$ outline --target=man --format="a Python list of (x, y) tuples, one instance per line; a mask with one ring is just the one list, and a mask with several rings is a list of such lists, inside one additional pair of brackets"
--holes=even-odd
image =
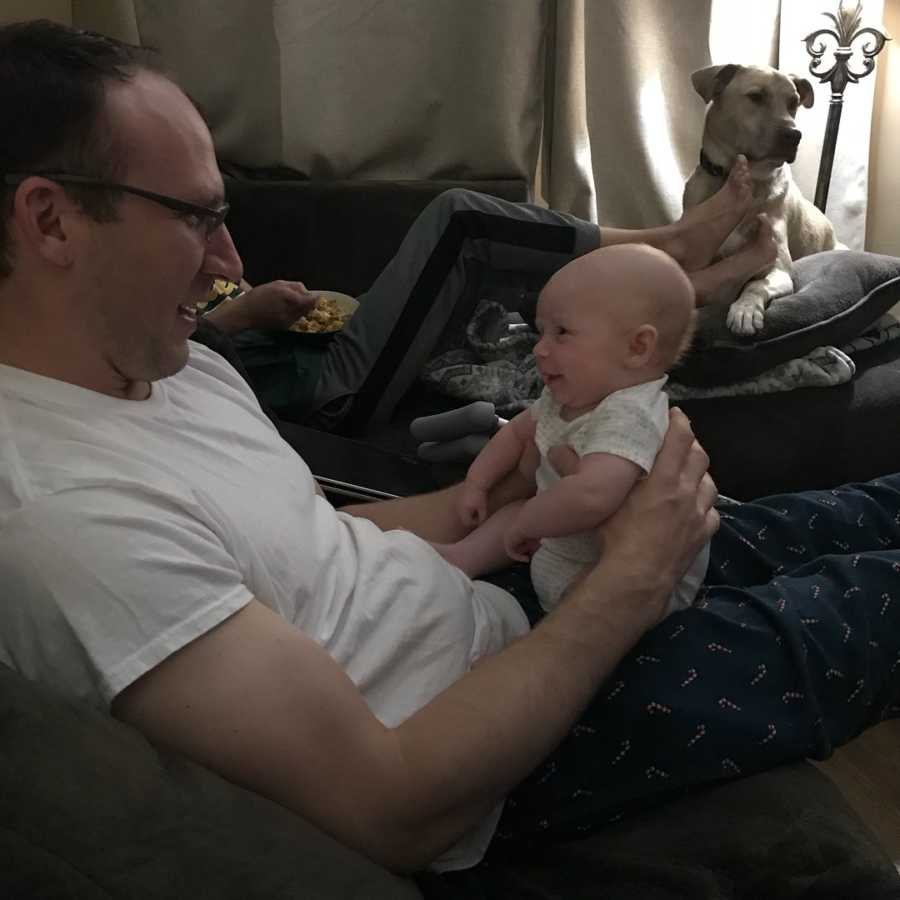
[[(761, 745), (749, 739), (785, 714), (779, 697), (806, 678), (802, 711), (840, 703), (793, 652), (799, 622), (775, 626), (764, 609), (745, 639), (734, 605), (708, 598), (708, 607), (679, 614), (685, 637), (655, 631), (674, 583), (719, 524), (706, 457), (677, 411), (654, 469), (602, 530), (603, 563), (587, 572), (562, 605), (532, 630), (514, 597), (494, 585), (470, 581), (419, 538), (447, 541), (459, 537), (454, 491), (335, 512), (317, 490), (306, 466), (279, 438), (244, 383), (220, 357), (188, 341), (213, 277), (240, 278), (241, 264), (224, 223), (223, 188), (209, 132), (190, 100), (140, 53), (107, 39), (42, 22), (0, 29), (0, 116), (10, 139), (0, 151), (6, 195), (0, 244), (4, 257), (0, 294), (0, 564), (6, 591), (0, 615), (0, 658), (30, 677), (106, 708), (147, 735), (298, 812), (342, 841), (395, 870), (466, 867), (478, 862), (492, 838), (504, 798), (514, 792), (502, 822), (503, 835), (566, 837), (600, 825), (616, 811), (668, 787), (722, 778), (721, 757), (740, 759), (746, 771), (819, 750), (860, 730), (897, 686), (887, 676), (858, 716), (784, 729)], [(734, 664), (765, 651), (772, 686), (732, 728), (710, 703), (710, 749), (675, 765), (678, 743), (701, 709), (689, 698), (666, 725), (647, 720), (648, 696), (664, 697), (697, 651), (738, 641)], [(724, 562), (749, 583), (767, 582), (775, 563), (744, 548), (760, 521), (749, 515), (723, 535)], [(740, 213), (731, 199), (653, 238), (685, 242), (690, 256)], [(565, 769), (588, 805), (548, 803)], [(641, 650), (665, 645), (670, 656), (651, 672), (629, 650), (646, 634)], [(573, 736), (596, 743), (591, 766), (571, 765)], [(534, 487), (512, 480), (491, 495), (493, 507)], [(837, 640), (848, 674), (863, 663)], [(668, 779), (658, 786), (644, 758), (656, 759)], [(885, 522), (898, 491), (882, 489)], [(874, 578), (890, 565), (877, 554), (871, 558)], [(619, 662), (616, 687), (596, 696)], [(826, 588), (817, 604), (841, 604)], [(876, 614), (856, 603), (847, 617)], [(604, 242), (629, 234), (603, 231)]]

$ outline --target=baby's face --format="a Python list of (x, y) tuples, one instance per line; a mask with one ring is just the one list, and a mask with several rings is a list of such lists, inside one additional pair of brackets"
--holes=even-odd
[(627, 346), (629, 330), (627, 323), (622, 321), (615, 304), (607, 308), (592, 295), (582, 296), (568, 294), (551, 283), (542, 293), (538, 303), (536, 320), (541, 337), (533, 350), (541, 376), (556, 400), (571, 413), (580, 414), (594, 407), (612, 392), (619, 389), (630, 374), (624, 367), (624, 357)]
[[(669, 335), (689, 315), (693, 305), (693, 290), (675, 261), (659, 251), (641, 245), (625, 244), (593, 251), (567, 264), (548, 281), (539, 299), (536, 319), (541, 338), (534, 350), (540, 373), (556, 400), (571, 411), (588, 411), (612, 392), (661, 375), (653, 367), (655, 339), (648, 358), (638, 354), (632, 339), (647, 324), (654, 336)], [(673, 317), (672, 309), (682, 310)]]

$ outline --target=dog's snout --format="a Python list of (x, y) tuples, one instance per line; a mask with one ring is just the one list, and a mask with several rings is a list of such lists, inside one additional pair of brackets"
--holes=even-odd
[(793, 162), (796, 157), (799, 143), (802, 136), (802, 132), (794, 127), (784, 127), (779, 131), (774, 148), (775, 154), (788, 162)]

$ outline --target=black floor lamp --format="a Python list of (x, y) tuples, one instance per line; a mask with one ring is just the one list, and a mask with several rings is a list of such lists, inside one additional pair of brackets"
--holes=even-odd
[[(837, 14), (823, 12), (835, 24), (835, 29), (821, 28), (804, 37), (807, 51), (812, 58), (809, 71), (822, 82), (829, 82), (832, 90), (816, 187), (814, 203), (820, 210), (825, 211), (834, 158), (835, 149), (843, 105), (843, 92), (848, 83), (855, 83), (873, 71), (876, 57), (891, 38), (875, 27), (860, 27), (862, 16), (862, 3), (858, 0), (855, 9), (846, 9), (840, 0)], [(850, 68), (854, 51), (854, 44), (858, 44), (859, 51), (862, 55), (861, 72)], [(830, 50), (834, 60), (832, 66), (823, 72), (823, 57)]]

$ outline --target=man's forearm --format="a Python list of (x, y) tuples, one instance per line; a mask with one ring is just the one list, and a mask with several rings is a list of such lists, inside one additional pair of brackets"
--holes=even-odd
[[(344, 506), (341, 510), (364, 518), (368, 518), (384, 530), (400, 528), (410, 531), (429, 541), (442, 542), (454, 542), (465, 536), (469, 530), (460, 520), (456, 510), (455, 499), (458, 485), (437, 492), (387, 501)], [(505, 504), (531, 496), (534, 492), (534, 484), (517, 471), (513, 471), (489, 491), (488, 502), (489, 515)]]
[[(647, 614), (657, 593), (666, 595), (665, 585), (637, 585), (615, 572), (613, 568), (591, 572), (554, 613), (529, 635), (485, 661), (394, 731), (400, 752), (409, 765), (408, 834), (411, 867), (444, 851), (501, 799), (556, 747), (609, 674), (645, 631), (651, 621)], [(404, 835), (403, 822), (391, 835)], [(399, 847), (387, 853), (404, 852)], [(418, 797), (415, 785), (424, 792)]]

